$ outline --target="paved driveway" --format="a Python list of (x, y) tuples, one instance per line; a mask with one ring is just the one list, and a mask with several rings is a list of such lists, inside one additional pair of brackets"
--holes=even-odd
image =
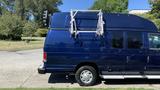
[[(37, 49), (35, 50), (31, 50), (14, 52), (0, 51), (0, 88), (15, 88), (19, 87), (36, 88), (56, 87), (59, 88), (74, 87), (79, 88), (80, 86), (75, 82), (74, 77), (69, 77), (67, 80), (64, 75), (55, 75), (51, 74), (39, 75), (37, 72), (37, 67), (41, 64), (42, 58), (42, 49)], [(140, 88), (151, 88), (160, 89), (160, 80), (152, 80), (134, 79), (130, 79), (126, 80), (109, 80), (103, 81), (103, 82), (92, 87), (90, 88), (133, 88), (131, 87)]]

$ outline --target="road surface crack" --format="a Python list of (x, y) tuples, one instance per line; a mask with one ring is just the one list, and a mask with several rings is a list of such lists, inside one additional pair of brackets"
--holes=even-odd
[(24, 84), (35, 74), (33, 73), (29, 75), (28, 78), (27, 78), (23, 81), (19, 87), (22, 88), (23, 88)]

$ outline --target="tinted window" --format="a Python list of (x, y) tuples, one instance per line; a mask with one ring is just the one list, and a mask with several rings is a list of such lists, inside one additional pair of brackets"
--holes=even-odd
[(123, 32), (114, 31), (113, 33), (112, 31), (112, 36), (111, 43), (113, 48), (123, 48)]
[(48, 33), (47, 37), (45, 41), (45, 44), (50, 45), (55, 45), (55, 47), (73, 47), (74, 40), (72, 40), (74, 39), (70, 37), (70, 33), (66, 31), (62, 30), (61, 31), (57, 30), (50, 30)]
[(135, 49), (141, 48), (143, 46), (143, 42), (142, 33), (140, 32), (129, 32), (127, 33), (128, 37), (128, 40), (127, 38), (128, 44), (128, 48)]
[(149, 34), (149, 47), (151, 48), (160, 49), (160, 35), (158, 34)]

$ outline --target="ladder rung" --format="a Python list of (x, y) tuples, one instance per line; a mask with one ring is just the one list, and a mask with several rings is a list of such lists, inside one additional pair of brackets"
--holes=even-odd
[(82, 12), (101, 12), (101, 10), (71, 10), (75, 12), (75, 11)]
[(77, 31), (77, 33), (96, 33), (98, 31)]

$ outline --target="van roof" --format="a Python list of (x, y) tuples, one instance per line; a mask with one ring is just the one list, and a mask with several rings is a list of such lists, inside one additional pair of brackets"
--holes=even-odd
[[(135, 31), (139, 31), (154, 32), (158, 32), (158, 30), (154, 23), (148, 20), (138, 16), (129, 14), (110, 13), (104, 13), (103, 15), (103, 19), (105, 23), (104, 28), (106, 30), (120, 30)], [(77, 26), (83, 28), (96, 28), (98, 18), (97, 14), (99, 13), (83, 12), (84, 13), (79, 12), (76, 16), (75, 18), (80, 21), (77, 21)], [(70, 28), (70, 13), (68, 12), (57, 12), (59, 13), (54, 13), (51, 17), (51, 23), (50, 28)]]

